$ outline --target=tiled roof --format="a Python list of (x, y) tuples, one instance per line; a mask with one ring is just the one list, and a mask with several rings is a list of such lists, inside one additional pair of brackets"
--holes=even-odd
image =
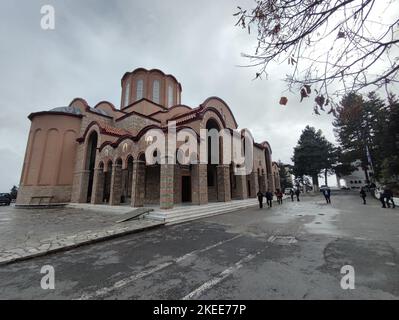
[(118, 128), (114, 127), (104, 124), (100, 124), (101, 128), (103, 131), (103, 133), (113, 135), (119, 136), (123, 136), (126, 135), (131, 134), (129, 131), (122, 128)]

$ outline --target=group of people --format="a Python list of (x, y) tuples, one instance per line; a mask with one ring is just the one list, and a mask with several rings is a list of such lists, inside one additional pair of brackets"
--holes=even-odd
[(294, 196), (296, 195), (297, 200), (298, 202), (300, 201), (299, 197), (300, 193), (300, 191), (297, 187), (297, 189), (293, 190), (295, 189), (291, 189), (290, 192), (291, 201), (294, 202)]
[[(384, 188), (382, 192), (380, 192), (380, 196), (379, 199), (382, 205), (382, 208), (392, 208), (390, 207), (395, 208), (396, 206), (394, 202), (393, 191), (388, 188)], [(367, 196), (365, 187), (362, 187), (360, 192), (360, 196), (361, 196), (363, 200), (363, 204), (366, 205), (366, 198)]]
[(263, 198), (265, 197), (267, 201), (267, 205), (270, 209), (272, 207), (273, 195), (273, 194), (269, 189), (265, 194), (260, 191), (257, 194), (258, 199), (259, 203), (259, 207), (262, 208), (263, 208)]
[[(274, 197), (273, 193), (269, 190), (265, 193), (262, 193), (260, 190), (257, 194), (258, 199), (260, 208), (263, 208), (263, 198), (265, 197), (267, 201), (267, 205), (270, 209), (272, 207), (273, 197)], [(277, 203), (281, 205), (283, 202), (283, 192), (279, 189), (277, 189), (275, 193), (277, 199)], [(297, 199), (297, 201), (301, 201), (299, 199), (300, 192), (298, 188), (295, 191), (291, 189), (290, 194), (291, 196), (291, 200), (294, 201), (294, 195), (296, 195)]]
[(389, 189), (389, 188), (385, 188), (384, 187), (383, 192), (380, 193), (380, 199), (379, 199), (382, 205), (382, 208), (391, 208), (391, 204), (393, 209), (394, 208), (396, 208), (393, 197), (394, 198), (392, 190)]

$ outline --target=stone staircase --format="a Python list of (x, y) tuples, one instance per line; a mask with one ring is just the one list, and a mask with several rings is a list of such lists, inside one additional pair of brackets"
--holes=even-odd
[(90, 210), (99, 212), (103, 212), (112, 213), (120, 215), (128, 214), (133, 212), (137, 209), (128, 205), (120, 206), (116, 206), (104, 205), (100, 204), (96, 205), (83, 203), (69, 203), (65, 206), (68, 208), (81, 209), (86, 210)]
[(216, 215), (232, 212), (252, 207), (258, 206), (258, 201), (254, 198), (243, 200), (235, 200), (228, 202), (217, 202), (199, 206), (200, 205), (194, 205), (180, 206), (170, 210), (163, 210), (157, 209), (147, 215), (147, 218), (164, 221), (168, 225), (180, 223), (193, 220)]

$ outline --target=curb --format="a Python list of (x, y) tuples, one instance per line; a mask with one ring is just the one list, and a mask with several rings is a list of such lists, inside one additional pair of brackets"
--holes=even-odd
[(120, 233), (112, 234), (102, 237), (85, 241), (71, 245), (68, 245), (42, 252), (34, 253), (21, 257), (8, 259), (10, 260), (0, 261), (0, 266), (7, 265), (17, 262), (28, 260), (38, 257), (42, 257), (43, 256), (48, 255), (59, 252), (69, 251), (76, 248), (83, 246), (105, 241), (125, 236), (125, 235), (138, 233), (165, 226), (165, 223), (162, 223), (154, 225), (145, 227), (138, 229), (124, 231)]

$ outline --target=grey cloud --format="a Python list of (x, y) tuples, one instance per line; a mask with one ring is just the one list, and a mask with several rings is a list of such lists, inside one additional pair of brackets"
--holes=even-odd
[[(221, 1), (154, 0), (146, 1), (71, 0), (67, 1), (39, 0), (24, 1), (2, 0), (0, 6), (0, 35), (2, 42), (0, 49), (2, 68), (0, 75), (0, 152), (0, 165), (2, 172), (0, 191), (8, 189), (19, 181), (30, 122), (26, 117), (31, 112), (66, 105), (75, 97), (84, 97), (91, 106), (102, 100), (108, 100), (118, 106), (120, 102), (120, 80), (123, 74), (138, 67), (155, 68), (174, 74), (183, 86), (182, 102), (194, 107), (203, 102), (208, 96), (217, 95), (226, 101), (231, 107), (241, 128), (245, 127), (252, 130), (257, 141), (267, 140), (272, 144), (274, 158), (289, 162), (294, 147), (303, 128), (307, 123), (322, 129), (332, 141), (331, 117), (312, 115), (312, 105), (309, 101), (299, 104), (299, 97), (289, 94), (289, 106), (281, 107), (278, 102), (285, 89), (284, 83), (280, 81), (287, 67), (278, 66), (272, 71), (268, 80), (252, 81), (256, 69), (237, 67), (249, 62), (240, 56), (241, 52), (253, 52), (255, 44), (252, 37), (238, 27), (234, 27), (236, 6), (253, 2), (248, 0), (238, 1), (225, 0)], [(45, 4), (54, 4), (56, 12), (56, 31), (44, 31), (40, 29), (40, 7)]]

